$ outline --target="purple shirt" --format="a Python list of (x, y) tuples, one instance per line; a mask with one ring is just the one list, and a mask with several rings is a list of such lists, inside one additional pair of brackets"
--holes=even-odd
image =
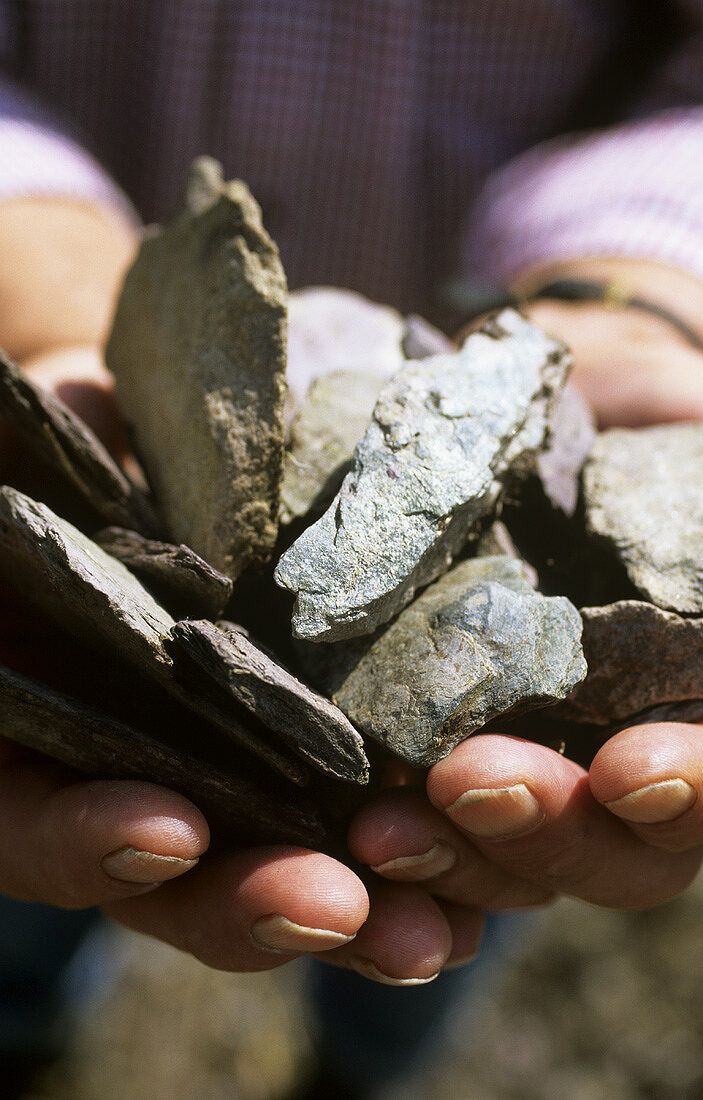
[[(264, 208), (265, 222), (278, 243), (292, 287), (314, 282), (347, 286), (399, 307), (431, 313), (440, 281), (462, 272), (500, 281), (536, 262), (576, 256), (611, 255), (657, 259), (703, 276), (703, 41), (703, 0), (474, 0), (0, 0), (0, 62), (9, 78), (0, 85), (0, 198), (29, 194), (66, 195), (126, 210), (125, 193), (144, 220), (161, 220), (169, 214), (190, 159), (206, 151), (223, 161), (227, 175), (245, 178)], [(627, 58), (650, 52), (630, 75)]]

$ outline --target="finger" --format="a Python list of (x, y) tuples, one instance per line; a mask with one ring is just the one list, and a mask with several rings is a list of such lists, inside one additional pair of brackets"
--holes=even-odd
[(481, 911), (473, 907), (467, 907), (447, 902), (440, 902), (440, 908), (450, 928), (452, 936), (452, 950), (443, 967), (444, 970), (455, 969), (468, 963), (475, 958), (478, 953), (484, 928), (485, 919)]
[(480, 850), (505, 871), (531, 880), (550, 890), (571, 895), (596, 904), (619, 908), (647, 907), (671, 898), (691, 883), (700, 862), (699, 853), (664, 853), (641, 840), (592, 798), (587, 774), (576, 764), (548, 748), (519, 739), (492, 735), (479, 735), (464, 742), (430, 771), (428, 778), (428, 797)]
[(672, 852), (683, 852), (703, 845), (703, 733), (701, 726), (679, 723), (659, 723), (633, 727), (622, 731), (609, 740), (599, 751), (591, 765), (590, 784), (594, 797), (647, 843)]
[(544, 904), (553, 894), (538, 885), (505, 871), (486, 857), (441, 813), (431, 805), (423, 791), (407, 786), (382, 793), (365, 806), (354, 818), (348, 834), (349, 848), (356, 859), (371, 866), (377, 874), (392, 881), (421, 883), (432, 896), (465, 906), (469, 905), (489, 909), (502, 909)]
[[(437, 976), (451, 954), (452, 940), (451, 929), (440, 908), (425, 891), (412, 885), (387, 883), (377, 879), (370, 887), (370, 909), (368, 918), (352, 943), (331, 952), (325, 957), (326, 961), (353, 969), (369, 979), (386, 985), (407, 986), (426, 984)], [(481, 921), (480, 914), (474, 914), (473, 919), (479, 936)]]
[(136, 782), (72, 781), (70, 772), (48, 763), (9, 755), (0, 774), (0, 891), (21, 900), (42, 902), (65, 908), (81, 908), (154, 889), (156, 885), (193, 868), (209, 843), (208, 827), (200, 811), (180, 795), (152, 784)]
[(271, 969), (301, 954), (333, 951), (354, 939), (369, 913), (368, 893), (359, 879), (348, 867), (321, 853), (293, 847), (267, 847), (208, 858), (193, 874), (169, 883), (155, 893), (109, 905), (105, 911), (123, 925), (158, 938), (188, 952), (210, 967), (233, 971), (255, 971)]

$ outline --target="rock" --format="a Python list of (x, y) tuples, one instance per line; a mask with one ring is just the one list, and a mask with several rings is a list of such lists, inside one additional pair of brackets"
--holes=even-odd
[(356, 446), (363, 435), (384, 382), (383, 378), (371, 373), (358, 371), (338, 371), (321, 377), (312, 383), (307, 396), (291, 424), (289, 442), (284, 461), (284, 469), (281, 491), (280, 521), (287, 524), (312, 512), (319, 515), (327, 508), (339, 489)]
[(110, 527), (96, 533), (95, 542), (111, 556), (122, 562), (148, 586), (156, 586), (159, 597), (166, 605), (191, 616), (206, 615), (214, 619), (221, 614), (232, 594), (232, 582), (228, 577), (216, 570), (186, 546), (178, 546), (144, 538), (135, 532), (116, 527)]
[(536, 570), (522, 558), (506, 525), (501, 520), (495, 520), (481, 535), (476, 544), (474, 556), (479, 557), (506, 556), (520, 562), (522, 575), (535, 590), (538, 586), (538, 576)]
[(386, 629), (369, 638), (329, 645), (304, 644), (301, 648), (308, 671), (360, 729), (415, 766), (428, 767), (497, 715), (511, 715), (563, 699), (587, 672), (580, 645), (581, 621), (577, 611), (565, 598), (544, 598), (524, 580), (519, 562), (505, 557), (486, 557), (464, 561), (431, 586)]
[(404, 318), (392, 308), (374, 303), (354, 291), (327, 287), (311, 287), (291, 293), (289, 304), (288, 384), (296, 404), (303, 399), (314, 379), (326, 374), (340, 371), (357, 370), (384, 378), (394, 373), (404, 362), (402, 346), (405, 330)]
[(625, 600), (602, 607), (588, 607), (581, 610), (584, 625), (583, 647), (588, 666), (588, 676), (566, 700), (550, 711), (549, 716), (606, 726), (654, 707), (703, 699), (703, 619), (686, 619), (641, 601)]
[(53, 472), (70, 483), (71, 487), (103, 524), (118, 524), (135, 529), (147, 535), (157, 535), (161, 526), (146, 495), (130, 481), (89, 427), (58, 398), (37, 386), (0, 352), (0, 412), (14, 430), (22, 436), (30, 450), (47, 464)]
[(351, 782), (368, 783), (369, 766), (364, 752), (362, 738), (338, 708), (295, 678), (270, 654), (255, 645), (247, 635), (232, 624), (225, 630), (206, 621), (184, 621), (176, 624), (173, 633), (184, 650), (198, 666), (269, 728), (275, 731), (306, 760), (327, 774)]
[(470, 336), (458, 353), (407, 364), (381, 393), (366, 434), (354, 453), (353, 463), (332, 506), (282, 556), (275, 573), (277, 583), (297, 594), (292, 628), (297, 637), (331, 641), (372, 632), (409, 602), (417, 588), (444, 573), (479, 520), (495, 507), (505, 475), (529, 470), (544, 439), (551, 409), (562, 388), (569, 364), (567, 350), (513, 311), (504, 311), (481, 331)]
[(181, 208), (166, 226), (148, 232), (124, 284), (106, 354), (108, 365), (116, 376), (119, 402), (132, 428), (136, 445), (173, 541), (185, 543), (217, 569), (235, 579), (246, 566), (263, 563), (273, 548), (277, 531), (278, 489), (282, 467), (284, 428), (286, 285), (277, 250), (263, 228), (259, 208), (242, 181), (223, 182), (220, 165), (206, 157), (194, 162)]
[(261, 843), (287, 843), (318, 847), (326, 832), (314, 809), (294, 791), (286, 797), (266, 790), (266, 784), (252, 781), (241, 766), (228, 771), (200, 759), (194, 753), (162, 743), (98, 707), (52, 689), (32, 679), (0, 666), (0, 698), (3, 736), (56, 759), (72, 768), (105, 779), (132, 779), (160, 783), (183, 794), (201, 808), (211, 823), (227, 830), (229, 841), (240, 845), (249, 836)]
[(579, 480), (582, 467), (597, 438), (597, 431), (593, 411), (573, 383), (567, 383), (555, 408), (549, 429), (548, 446), (537, 457), (537, 472), (545, 495), (553, 507), (561, 510), (566, 516), (571, 517), (575, 513), (579, 492)]
[(418, 360), (435, 355), (453, 353), (456, 349), (452, 341), (442, 332), (419, 315), (410, 315), (405, 318), (405, 329), (402, 344), (403, 352), (407, 360)]
[(685, 614), (703, 614), (703, 424), (683, 423), (636, 429), (612, 429), (599, 436), (584, 467), (583, 482), (587, 526), (590, 534), (622, 562), (633, 585), (648, 600), (662, 608)]

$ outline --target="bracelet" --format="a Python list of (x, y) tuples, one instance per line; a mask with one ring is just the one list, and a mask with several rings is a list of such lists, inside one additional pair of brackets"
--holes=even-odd
[(597, 281), (565, 278), (555, 280), (531, 290), (527, 296), (519, 301), (519, 306), (524, 306), (534, 301), (549, 299), (574, 302), (597, 302), (611, 308), (632, 308), (647, 313), (667, 322), (675, 330), (694, 348), (703, 350), (703, 341), (691, 327), (674, 313), (664, 306), (635, 294), (623, 283), (617, 280)]

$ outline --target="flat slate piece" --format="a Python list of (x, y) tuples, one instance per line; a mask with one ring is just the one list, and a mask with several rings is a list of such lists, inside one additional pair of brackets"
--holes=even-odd
[(144, 493), (130, 481), (89, 427), (63, 401), (33, 384), (0, 350), (0, 412), (34, 452), (67, 479), (80, 496), (106, 524), (120, 524), (150, 535), (157, 535), (161, 525)]
[(159, 541), (147, 539), (135, 532), (117, 527), (108, 527), (95, 536), (96, 543), (111, 556), (118, 559), (148, 584), (150, 580), (159, 584), (164, 593), (170, 594), (180, 607), (186, 607), (192, 615), (206, 615), (215, 618), (221, 614), (232, 594), (232, 583), (229, 578), (216, 570), (186, 546), (177, 546)]
[(685, 423), (634, 429), (612, 429), (599, 436), (584, 467), (583, 484), (587, 524), (590, 532), (622, 562), (632, 583), (645, 598), (660, 607), (681, 613), (703, 615), (703, 425)]
[(236, 771), (225, 771), (184, 752), (157, 741), (106, 712), (4, 667), (0, 665), (0, 706), (3, 735), (54, 758), (77, 770), (103, 778), (130, 778), (159, 783), (178, 791), (198, 805), (211, 822), (217, 822), (229, 830), (234, 840), (240, 839), (242, 832), (256, 836), (263, 842), (315, 844), (324, 836), (324, 828), (312, 807), (274, 797)]
[(359, 370), (372, 373), (380, 377), (388, 377), (402, 366), (404, 359), (402, 344), (406, 326), (400, 314), (390, 307), (378, 304), (353, 291), (329, 287), (310, 287), (291, 293), (289, 303), (288, 365), (287, 381), (296, 403), (303, 399), (314, 379), (326, 374), (343, 370)]
[(307, 529), (280, 560), (275, 573), (276, 583), (296, 593), (293, 626), (295, 637), (330, 641), (370, 633), (408, 604), (416, 589), (444, 573), (479, 519), (494, 508), (506, 472), (530, 469), (545, 437), (549, 415), (563, 385), (569, 365), (567, 350), (513, 311), (506, 310), (467, 341), (457, 354), (408, 363), (382, 391), (366, 434), (355, 450), (352, 466), (335, 501), (317, 523)]
[(208, 621), (188, 621), (178, 622), (173, 631), (174, 637), (203, 670), (210, 675), (261, 721), (274, 730), (306, 760), (329, 775), (352, 782), (363, 783), (368, 782), (369, 768), (361, 737), (341, 711), (329, 701), (311, 690), (293, 676), (270, 655), (258, 647), (241, 631), (235, 629), (223, 630)]
[(574, 515), (578, 501), (580, 473), (585, 461), (597, 438), (597, 430), (593, 412), (574, 384), (567, 382), (550, 423), (548, 446), (537, 457), (537, 470), (545, 495), (552, 505), (569, 517)]
[(364, 434), (385, 380), (374, 373), (347, 370), (324, 375), (313, 382), (306, 397), (292, 421), (288, 446), (286, 451), (281, 489), (280, 520), (284, 525), (304, 516), (314, 508), (320, 514), (330, 503), (339, 489), (357, 444)]
[(246, 566), (263, 563), (273, 548), (277, 531), (278, 491), (283, 458), (285, 371), (286, 284), (277, 249), (262, 227), (260, 209), (242, 181), (223, 182), (220, 165), (203, 157), (194, 163), (181, 208), (166, 227), (150, 230), (125, 281), (106, 353), (107, 363), (116, 376), (119, 403), (133, 430), (136, 447), (173, 541), (185, 543), (217, 569), (235, 579)]
[(578, 612), (564, 597), (546, 598), (535, 592), (523, 577), (519, 561), (504, 557), (486, 557), (463, 561), (425, 591), (385, 630), (370, 638), (324, 646), (305, 644), (304, 658), (321, 683), (357, 727), (412, 764), (426, 768), (447, 754), (455, 745), (498, 715), (515, 714), (563, 699), (587, 673), (580, 644), (581, 622)]
[(586, 678), (565, 701), (551, 710), (548, 717), (605, 725), (633, 716), (652, 707), (703, 699), (703, 619), (687, 619), (644, 602), (625, 600), (601, 607), (588, 607), (581, 610), (584, 625), (583, 646), (589, 670)]

